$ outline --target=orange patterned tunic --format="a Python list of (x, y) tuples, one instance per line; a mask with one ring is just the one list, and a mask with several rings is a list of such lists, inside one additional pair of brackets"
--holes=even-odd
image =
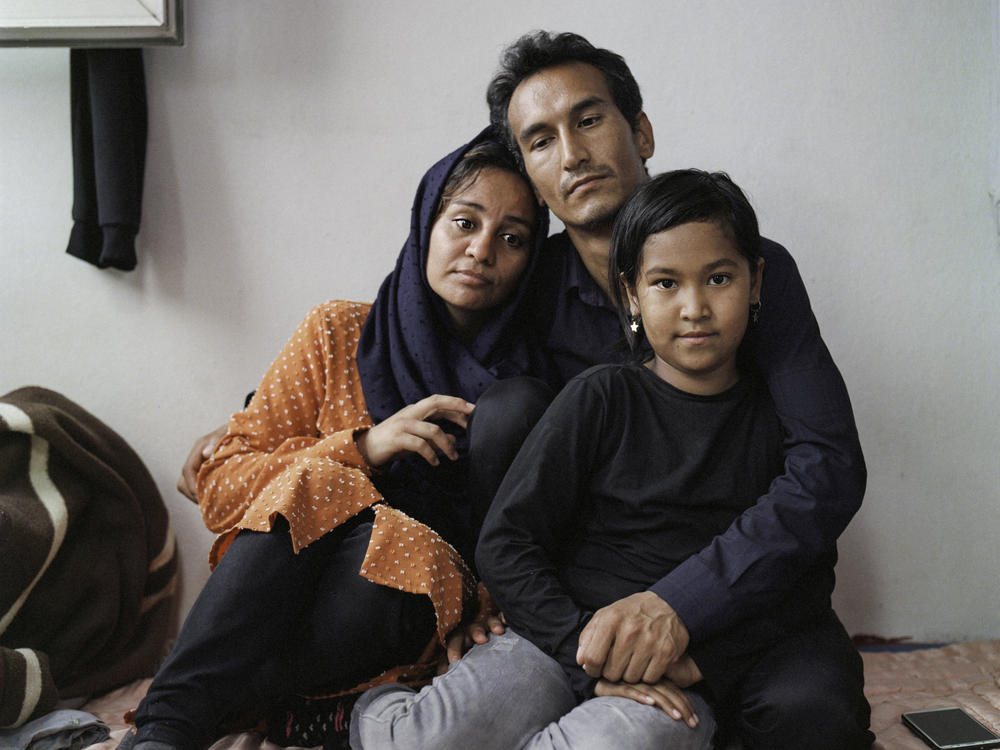
[[(296, 552), (366, 508), (373, 507), (376, 515), (371, 539), (360, 574), (374, 582), (430, 597), (436, 612), (439, 643), (461, 620), (463, 605), (475, 599), (474, 579), (456, 550), (430, 528), (386, 504), (370, 480), (371, 470), (355, 446), (355, 434), (373, 425), (365, 403), (355, 357), (360, 334), (371, 305), (333, 300), (312, 309), (268, 370), (247, 409), (232, 416), (227, 433), (198, 475), (198, 499), (207, 528), (220, 534), (212, 548), (209, 561), (214, 568), (240, 529), (269, 532), (276, 517), (281, 514), (289, 523), (292, 546)], [(386, 674), (385, 679), (420, 680), (429, 667), (430, 648), (418, 668), (402, 667)]]

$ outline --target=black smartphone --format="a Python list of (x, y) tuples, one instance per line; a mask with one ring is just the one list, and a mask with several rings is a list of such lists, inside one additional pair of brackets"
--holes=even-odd
[(902, 713), (902, 721), (929, 746), (938, 750), (944, 750), (956, 748), (970, 749), (985, 748), (1000, 748), (1000, 737), (960, 708), (956, 707), (949, 707)]

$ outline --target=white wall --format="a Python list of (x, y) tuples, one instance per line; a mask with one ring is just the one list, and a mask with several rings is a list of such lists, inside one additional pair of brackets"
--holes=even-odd
[(799, 263), (825, 336), (851, 390), (871, 475), (865, 506), (842, 539), (837, 603), (850, 631), (932, 639), (1000, 637), (997, 578), (1000, 568), (1000, 377), (1000, 253), (990, 197), (997, 73), (994, 33), (997, 0), (903, 0), (643, 2), (363, 2), (192, 0), (186, 3), (186, 47), (149, 49), (145, 56), (151, 120), (139, 268), (134, 272), (101, 271), (64, 254), (72, 199), (67, 49), (0, 49), (0, 393), (31, 382), (64, 392), (120, 431), (146, 461), (166, 498), (181, 542), (186, 609), (206, 575), (204, 558), (211, 539), (194, 507), (173, 489), (192, 438), (222, 422), (250, 389), (308, 307), (328, 297), (371, 299), (406, 235), (412, 190), (425, 167), (485, 124), (484, 90), (503, 45), (533, 27), (574, 30), (626, 56), (643, 88), (658, 142), (652, 170), (689, 166), (728, 170), (751, 194), (766, 234), (786, 244)]

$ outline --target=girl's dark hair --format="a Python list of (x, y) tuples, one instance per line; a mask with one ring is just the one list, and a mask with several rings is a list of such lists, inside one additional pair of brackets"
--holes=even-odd
[(487, 168), (494, 168), (509, 172), (521, 178), (530, 189), (530, 183), (511, 152), (497, 140), (484, 140), (471, 147), (457, 162), (445, 182), (437, 208), (437, 216), (442, 213), (454, 197), (468, 188), (475, 182), (481, 172)]
[(716, 224), (729, 238), (749, 263), (751, 272), (755, 272), (760, 254), (760, 238), (757, 217), (743, 191), (723, 172), (711, 173), (695, 169), (670, 171), (659, 175), (640, 186), (624, 205), (618, 214), (613, 226), (609, 259), (609, 288), (631, 351), (636, 355), (640, 341), (630, 327), (630, 312), (625, 287), (634, 287), (641, 267), (643, 246), (649, 236), (683, 224), (694, 222), (708, 222)]
[(623, 57), (611, 51), (596, 47), (580, 35), (568, 32), (560, 33), (539, 30), (523, 36), (507, 47), (501, 55), (500, 67), (488, 86), (487, 99), (492, 127), (520, 161), (520, 151), (508, 122), (508, 106), (516, 88), (525, 79), (543, 70), (565, 64), (577, 62), (589, 64), (602, 73), (615, 104), (625, 119), (635, 129), (642, 109), (642, 99), (639, 87)]

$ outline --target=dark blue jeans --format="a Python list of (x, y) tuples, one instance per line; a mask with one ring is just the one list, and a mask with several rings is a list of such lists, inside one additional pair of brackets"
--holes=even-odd
[(373, 584), (358, 574), (371, 534), (371, 514), (341, 526), (294, 555), (285, 520), (280, 518), (271, 533), (240, 532), (208, 580), (187, 617), (172, 652), (158, 672), (136, 715), (137, 742), (156, 740), (187, 750), (203, 748), (214, 739), (220, 723), (235, 712), (266, 705), (276, 699), (298, 691), (345, 689), (396, 665), (416, 661), (435, 629), (435, 620), (430, 599)]

